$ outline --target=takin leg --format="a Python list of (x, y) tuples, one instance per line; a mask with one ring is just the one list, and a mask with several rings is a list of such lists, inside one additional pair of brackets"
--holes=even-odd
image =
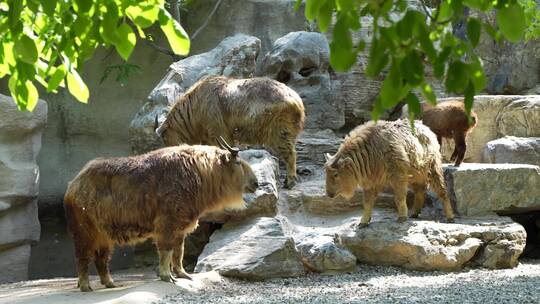
[(447, 193), (444, 179), (441, 164), (434, 162), (431, 167), (429, 174), (429, 181), (430, 185), (434, 192), (440, 197), (447, 220), (450, 223), (454, 222), (454, 213)]
[(361, 228), (367, 227), (371, 219), (373, 207), (378, 193), (378, 191), (374, 189), (364, 189), (363, 194), (363, 211), (361, 219), (359, 224), (358, 227)]
[(184, 245), (185, 235), (183, 232), (181, 235), (177, 237), (176, 244), (173, 255), (173, 272), (177, 278), (183, 278), (191, 280), (192, 278), (184, 269), (183, 265), (184, 249)]
[(82, 292), (86, 292), (93, 291), (93, 289), (91, 288), (89, 283), (88, 266), (90, 262), (90, 257), (86, 256), (78, 256), (77, 259), (78, 284), (78, 286)]
[(463, 161), (466, 149), (465, 134), (462, 132), (458, 132), (454, 133), (455, 150), (456, 156), (456, 160), (454, 166), (459, 167), (462, 161)]
[(112, 246), (104, 246), (96, 251), (95, 260), (95, 264), (97, 271), (99, 275), (101, 284), (108, 288), (112, 288), (116, 287), (111, 277), (109, 269), (109, 263), (112, 252)]
[(424, 184), (414, 184), (413, 183), (412, 188), (414, 192), (414, 200), (413, 211), (410, 217), (413, 218), (418, 218), (425, 201), (426, 185)]
[(398, 214), (397, 222), (400, 223), (406, 222), (408, 217), (408, 210), (406, 202), (407, 190), (408, 186), (406, 180), (399, 180), (391, 184), (394, 192), (395, 202)]
[(172, 276), (171, 271), (173, 252), (174, 245), (176, 240), (174, 232), (175, 227), (174, 218), (173, 218), (168, 221), (162, 219), (157, 221), (158, 223), (158, 229), (156, 229), (156, 245), (158, 252), (159, 258), (159, 262), (158, 275), (160, 279), (166, 282), (171, 282), (173, 283), (177, 280)]
[(285, 164), (287, 173), (285, 181), (285, 188), (290, 189), (295, 185), (297, 181), (296, 170), (296, 152), (295, 147), (293, 142), (289, 140), (283, 140), (280, 144), (276, 146), (269, 146), (278, 153), (279, 158), (283, 160)]

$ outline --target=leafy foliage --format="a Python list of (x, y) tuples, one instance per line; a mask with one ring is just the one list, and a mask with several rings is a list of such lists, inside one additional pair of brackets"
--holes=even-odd
[[(137, 42), (137, 36), (144, 37), (144, 30), (157, 23), (165, 34), (173, 51), (180, 55), (185, 55), (189, 52), (190, 42), (187, 34), (178, 22), (172, 18), (165, 8), (165, 0), (75, 0), (71, 1), (59, 0), (5, 0), (0, 3), (0, 77), (9, 76), (9, 89), (19, 108), (23, 110), (33, 110), (38, 100), (36, 82), (40, 84), (49, 92), (56, 92), (59, 87), (67, 87), (68, 91), (80, 102), (88, 102), (89, 90), (79, 74), (82, 63), (90, 58), (98, 46), (114, 47), (120, 56), (127, 61)], [(120, 80), (135, 68), (128, 64), (118, 67)]]
[[(420, 113), (418, 93), (430, 103), (436, 103), (436, 98), (432, 88), (426, 81), (426, 71), (423, 67), (427, 64), (432, 65), (434, 76), (443, 82), (447, 91), (456, 94), (464, 94), (467, 112), (471, 109), (474, 95), (483, 90), (486, 84), (486, 78), (480, 58), (476, 55), (474, 49), (479, 43), (482, 29), (498, 41), (503, 39), (513, 42), (540, 36), (540, 11), (535, 0), (443, 0), (433, 1), (435, 6), (432, 10), (423, 2), (421, 11), (408, 8), (406, 0), (305, 0), (305, 16), (310, 20), (317, 20), (320, 30), (324, 32), (328, 29), (330, 16), (335, 15), (335, 24), (330, 45), (330, 64), (338, 71), (348, 70), (356, 61), (357, 53), (363, 51), (365, 45), (370, 41), (369, 57), (365, 73), (372, 78), (378, 78), (381, 74), (385, 74), (380, 93), (375, 102), (372, 117), (377, 120), (385, 109), (390, 109), (403, 100), (409, 104), (409, 114), (411, 118)], [(372, 16), (372, 30), (371, 41), (361, 40), (353, 43), (352, 31), (358, 31), (361, 27), (360, 18)], [(464, 12), (474, 12), (478, 15), (489, 13), (496, 10), (496, 26)], [(467, 26), (466, 37), (459, 37), (452, 32), (451, 26), (465, 20)], [(296, 10), (300, 7), (302, 0), (297, 0)]]

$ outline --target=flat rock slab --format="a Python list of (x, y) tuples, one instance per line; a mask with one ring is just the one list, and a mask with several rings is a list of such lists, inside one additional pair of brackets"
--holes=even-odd
[(262, 280), (267, 278), (286, 277), (293, 277), (303, 275), (305, 270), (292, 238), (284, 234), (280, 221), (274, 218), (263, 217), (240, 223), (226, 223), (222, 229), (214, 232), (200, 257), (194, 271), (201, 272), (215, 270), (221, 275), (253, 280)]
[(460, 269), (467, 265), (491, 268), (508, 268), (516, 266), (520, 255), (525, 247), (526, 233), (522, 226), (505, 217), (495, 217), (481, 218), (458, 219), (457, 223), (451, 224), (420, 220), (410, 220), (404, 223), (398, 223), (394, 221), (375, 221), (365, 228), (358, 228), (356, 220), (344, 225), (344, 229), (338, 233), (343, 244), (357, 257), (358, 261), (378, 265), (393, 265), (418, 270), (441, 270), (446, 271)]
[(523, 137), (507, 136), (491, 141), (489, 141), (484, 148), (482, 155), (482, 162), (487, 163), (506, 163), (529, 164), (540, 166), (540, 137)]
[(273, 216), (277, 213), (276, 205), (278, 198), (278, 184), (279, 168), (277, 159), (268, 152), (264, 150), (259, 150), (252, 149), (239, 152), (240, 157), (249, 163), (258, 180), (259, 186), (254, 194), (244, 194), (245, 208), (238, 210), (227, 210), (220, 212), (211, 213), (202, 218), (202, 221), (207, 221), (211, 222), (224, 223), (228, 221), (239, 221), (249, 217), (260, 216)]
[[(324, 177), (317, 179), (297, 184), (292, 190), (285, 192), (289, 208), (293, 210), (297, 210), (300, 208), (310, 213), (319, 214), (337, 214), (354, 210), (362, 207), (362, 189), (357, 190), (354, 196), (348, 200), (340, 196), (333, 198), (329, 198), (326, 194)], [(385, 193), (380, 193), (376, 202), (376, 206), (381, 207), (394, 207), (394, 202), (393, 195)]]
[(445, 166), (444, 173), (448, 190), (458, 213), (465, 216), (484, 215), (494, 212), (518, 213), (530, 210), (540, 210), (540, 167), (532, 165), (518, 164), (487, 164), (465, 163), (459, 167)]

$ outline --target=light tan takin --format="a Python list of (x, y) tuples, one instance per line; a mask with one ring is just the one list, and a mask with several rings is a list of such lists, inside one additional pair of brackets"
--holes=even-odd
[(165, 281), (176, 281), (170, 270), (178, 277), (189, 278), (183, 267), (184, 238), (197, 227), (200, 216), (207, 212), (217, 211), (226, 208), (238, 208), (244, 205), (242, 194), (255, 192), (258, 186), (257, 179), (248, 163), (238, 158), (238, 151), (221, 142), (227, 150), (211, 146), (192, 146), (184, 145), (159, 149), (139, 156), (103, 159), (97, 159), (89, 162), (69, 184), (64, 200), (64, 205), (69, 229), (73, 235), (80, 291), (91, 291), (88, 274), (89, 262), (94, 261), (102, 284), (109, 288), (115, 287), (109, 272), (109, 262), (114, 245), (134, 244), (149, 238), (154, 238), (159, 255), (159, 277)]
[(290, 188), (296, 183), (296, 154), (295, 145), (298, 134), (303, 130), (305, 116), (303, 102), (296, 92), (280, 82), (267, 78), (236, 79), (219, 76), (212, 76), (199, 81), (192, 86), (173, 106), (168, 113), (164, 122), (156, 129), (156, 133), (164, 140), (165, 145), (170, 146), (183, 143), (216, 145), (215, 137), (223, 136), (226, 140), (241, 144), (252, 145), (263, 145), (273, 150), (286, 165), (287, 174), (284, 186)]
[(415, 121), (415, 132), (414, 134), (407, 119), (396, 121), (381, 121), (377, 123), (369, 122), (352, 130), (341, 145), (338, 151), (334, 156), (326, 155), (327, 161), (325, 165), (326, 175), (326, 194), (332, 198), (339, 194), (348, 199), (352, 197), (358, 185), (363, 188), (363, 201), (364, 209), (359, 227), (365, 227), (370, 223), (373, 206), (378, 194), (385, 186), (389, 186), (393, 189), (398, 215), (398, 222), (406, 221), (408, 214), (406, 199), (408, 186), (412, 186), (415, 196), (415, 201), (411, 217), (418, 217), (424, 202), (426, 189), (428, 185), (436, 192), (443, 202), (444, 211), (449, 222), (453, 222), (454, 214), (446, 190), (442, 173), (441, 157), (436, 137), (430, 130), (419, 121)]

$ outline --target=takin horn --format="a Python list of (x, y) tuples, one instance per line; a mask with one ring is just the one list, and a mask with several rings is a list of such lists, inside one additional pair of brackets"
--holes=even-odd
[(217, 141), (221, 148), (224, 149), (228, 150), (232, 155), (233, 157), (237, 157), (239, 152), (239, 149), (235, 147), (236, 148), (232, 148), (225, 140), (222, 136), (217, 137)]

